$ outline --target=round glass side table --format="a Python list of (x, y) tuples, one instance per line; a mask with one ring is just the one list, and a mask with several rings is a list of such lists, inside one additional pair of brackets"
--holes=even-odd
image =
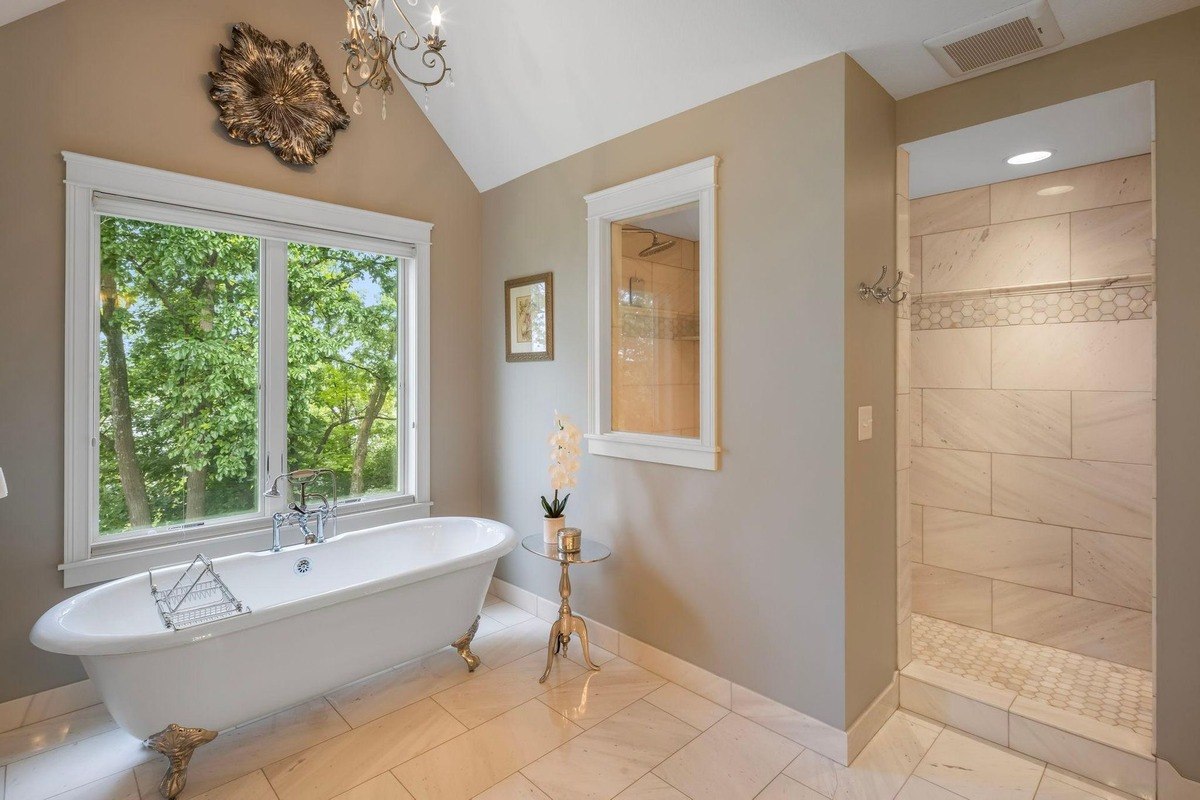
[(583, 539), (580, 553), (559, 553), (556, 543), (545, 543), (540, 533), (523, 538), (522, 545), (525, 549), (547, 559), (558, 562), (561, 566), (559, 593), (562, 601), (559, 608), (559, 617), (552, 625), (549, 637), (546, 669), (538, 682), (545, 683), (553, 664), (553, 658), (560, 650), (565, 654), (572, 634), (578, 634), (581, 643), (583, 660), (589, 669), (595, 671), (600, 669), (590, 660), (589, 641), (585, 621), (572, 613), (569, 603), (571, 587), (568, 569), (571, 564), (585, 564), (604, 560), (612, 554), (610, 548), (602, 543), (587, 539)]

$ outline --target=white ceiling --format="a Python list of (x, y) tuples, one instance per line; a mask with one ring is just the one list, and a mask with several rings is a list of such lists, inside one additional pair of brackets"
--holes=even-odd
[[(446, 56), (454, 68), (457, 87), (439, 86), (430, 93), (432, 122), (481, 191), (486, 190), (569, 155), (745, 87), (844, 50), (849, 53), (897, 99), (948, 83), (952, 80), (925, 50), (920, 42), (1020, 4), (1020, 0), (478, 0), (440, 0), (445, 18)], [(1200, 0), (1049, 0), (1070, 46), (1196, 5)], [(53, 4), (58, 0), (0, 0), (0, 24)], [(423, 25), (427, 21), (431, 0), (419, 0), (411, 16)], [(328, 32), (331, 42), (343, 34), (339, 28)], [(403, 147), (403, 130), (397, 129), (397, 146)]]
[[(1153, 85), (1147, 82), (1110, 91), (902, 145), (910, 152), (910, 196), (915, 198), (1147, 153), (1153, 138)], [(1051, 151), (1050, 159), (1016, 167), (1005, 162), (1009, 156), (1036, 150)]]

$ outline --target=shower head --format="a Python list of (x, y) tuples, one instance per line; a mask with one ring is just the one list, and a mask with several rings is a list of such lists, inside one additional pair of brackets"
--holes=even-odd
[(676, 240), (668, 240), (660, 242), (658, 233), (652, 230), (635, 226), (628, 226), (624, 228), (624, 233), (648, 233), (652, 235), (652, 241), (650, 245), (644, 249), (640, 251), (638, 255), (643, 258), (660, 253), (676, 245)]

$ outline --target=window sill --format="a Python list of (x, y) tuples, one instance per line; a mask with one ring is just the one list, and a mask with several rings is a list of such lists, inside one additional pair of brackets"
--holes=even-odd
[[(104, 552), (103, 545), (93, 547), (92, 558), (59, 565), (64, 577), (64, 588), (74, 588), (120, 578), (162, 566), (187, 561), (200, 552), (211, 558), (269, 549), (271, 545), (271, 526), (269, 518), (260, 521), (266, 524), (235, 533), (220, 534), (217, 527), (196, 537), (181, 541), (175, 537), (172, 541), (139, 548)], [(429, 517), (432, 503), (413, 503), (409, 497), (399, 504), (389, 504), (380, 500), (355, 503), (352, 510), (339, 509), (337, 528), (339, 534), (387, 524)], [(299, 543), (302, 539), (296, 526), (289, 526), (282, 531), (282, 543), (286, 546)], [(126, 540), (123, 545), (127, 547), (137, 540)]]
[(718, 470), (720, 448), (701, 444), (699, 440), (649, 435), (608, 433), (608, 434), (586, 434), (589, 454), (644, 461), (705, 470)]

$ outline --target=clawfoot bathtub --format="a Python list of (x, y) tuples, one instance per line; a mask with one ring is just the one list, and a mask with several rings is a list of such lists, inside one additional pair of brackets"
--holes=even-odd
[[(170, 799), (182, 792), (192, 752), (224, 730), (286, 708), (337, 687), (452, 644), (473, 672), (480, 660), (469, 649), (496, 561), (516, 547), (515, 531), (501, 523), (475, 518), (430, 518), (343, 534), (320, 544), (292, 546), (279, 552), (247, 553), (213, 560), (213, 567), (234, 594), (250, 608), (249, 613), (182, 630), (168, 629), (157, 611), (145, 572), (98, 586), (56, 605), (37, 622), (30, 637), (35, 645), (49, 651), (79, 656), (117, 724), (171, 760), (159, 792)], [(184, 566), (154, 571), (155, 580), (169, 586), (183, 572)]]

